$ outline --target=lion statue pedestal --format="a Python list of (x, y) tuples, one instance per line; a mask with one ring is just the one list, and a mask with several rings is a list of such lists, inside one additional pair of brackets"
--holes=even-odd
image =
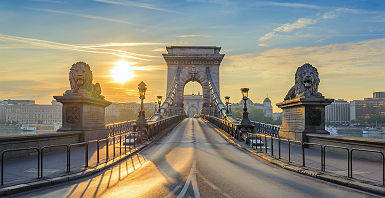
[(303, 142), (306, 141), (306, 133), (330, 134), (325, 129), (325, 107), (334, 101), (334, 99), (327, 99), (318, 92), (318, 86), (320, 82), (317, 69), (309, 64), (305, 64), (298, 68), (295, 77), (295, 84), (289, 91), (283, 102), (276, 104), (279, 108), (283, 109), (282, 118), (282, 126), (279, 131), (279, 137)]
[(89, 65), (83, 62), (78, 62), (72, 66), (69, 75), (71, 90), (67, 90), (62, 96), (53, 96), (57, 101), (63, 104), (62, 111), (62, 127), (58, 130), (59, 132), (74, 131), (82, 131), (83, 133), (82, 141), (86, 141), (98, 139), (103, 139), (108, 137), (108, 132), (105, 127), (105, 108), (112, 103), (105, 100), (101, 93), (100, 83), (92, 84), (92, 72), (90, 69)]

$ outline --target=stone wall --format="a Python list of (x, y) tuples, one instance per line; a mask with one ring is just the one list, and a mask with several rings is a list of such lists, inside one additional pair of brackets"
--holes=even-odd
[[(56, 145), (67, 144), (71, 144), (80, 142), (82, 134), (82, 132), (78, 131), (74, 131), (70, 132), (62, 132), (42, 134), (21, 135), (16, 135), (0, 137), (0, 153), (6, 150), (11, 149), (31, 148), (34, 147), (41, 148), (45, 146)], [(13, 152), (6, 156), (8, 160), (12, 155), (12, 158), (16, 158), (31, 155), (36, 155), (38, 152), (30, 150), (26, 151)]]

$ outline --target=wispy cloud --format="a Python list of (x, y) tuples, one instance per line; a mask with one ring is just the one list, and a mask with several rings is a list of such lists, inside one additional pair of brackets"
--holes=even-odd
[[(376, 90), (380, 90), (384, 88), (385, 64), (385, 39), (378, 39), (359, 42), (327, 45), (312, 47), (299, 47), (283, 49), (273, 49), (258, 53), (250, 53), (237, 55), (227, 56), (227, 60), (222, 67), (222, 75), (231, 77), (226, 80), (226, 84), (231, 84), (239, 87), (243, 85), (249, 85), (252, 93), (264, 93), (267, 87), (271, 89), (268, 96), (272, 99), (273, 103), (281, 101), (287, 92), (294, 83), (294, 76), (296, 68), (307, 62), (313, 64), (319, 70), (321, 82), (320, 90), (325, 96), (333, 98), (343, 98), (347, 100), (358, 99), (369, 94), (372, 89)], [(244, 75), (246, 71), (248, 75)]]
[[(144, 42), (140, 43), (104, 43), (91, 45), (87, 45), (87, 47), (94, 48), (112, 47), (123, 47), (140, 46), (148, 46), (161, 45), (165, 45), (165, 43), (147, 42)], [(81, 46), (83, 45), (78, 45)]]
[(258, 46), (263, 47), (269, 47), (269, 45), (264, 43), (260, 43), (259, 45), (258, 43)]
[(65, 2), (57, 0), (32, 0), (30, 1), (35, 2), (50, 3), (61, 4), (65, 3)]
[(296, 3), (277, 2), (274, 2), (266, 1), (264, 2), (258, 2), (257, 5), (264, 5), (277, 6), (282, 7), (299, 8), (305, 8), (316, 9), (320, 9), (323, 8), (317, 5), (310, 4)]
[(327, 12), (322, 15), (322, 18), (325, 19), (332, 19), (337, 17), (337, 13), (334, 11), (329, 11), (331, 12)]
[(150, 45), (150, 44), (157, 45), (164, 45), (160, 43), (109, 43), (105, 44), (87, 45), (81, 45), (67, 44), (49, 41), (15, 36), (0, 34), (0, 41), (11, 41), (25, 43), (30, 45), (37, 46), (43, 48), (55, 49), (64, 50), (77, 51), (91, 53), (95, 53), (112, 55), (121, 57), (126, 58), (130, 58), (134, 59), (145, 60), (145, 59), (139, 57), (155, 57), (148, 55), (135, 53), (122, 50), (112, 49), (105, 47), (120, 46), (127, 46)]
[(190, 34), (186, 35), (180, 35), (177, 37), (184, 38), (196, 38), (197, 37), (206, 38), (213, 37), (211, 35), (201, 34)]
[(237, 1), (223, 0), (187, 0), (187, 2), (202, 3), (209, 3), (221, 5), (227, 5), (225, 6), (232, 5), (233, 5), (237, 3)]
[(135, 7), (143, 8), (148, 9), (160, 11), (169, 12), (176, 12), (176, 11), (164, 9), (165, 8), (160, 8), (155, 6), (151, 4), (145, 3), (141, 3), (132, 1), (128, 1), (110, 0), (93, 0), (97, 2), (109, 4), (122, 6)]
[(317, 20), (316, 20), (309, 18), (299, 18), (298, 20), (293, 23), (290, 23), (284, 24), (274, 29), (274, 31), (266, 34), (259, 38), (260, 41), (265, 41), (270, 39), (278, 35), (278, 32), (291, 32), (297, 29), (300, 29), (305, 27), (309, 25), (317, 23)]
[(91, 19), (98, 20), (107, 21), (116, 23), (127, 24), (132, 24), (131, 22), (119, 19), (104, 17), (92, 15), (82, 14), (70, 12), (58, 10), (48, 9), (34, 8), (30, 8), (30, 9), (38, 11), (50, 13), (61, 14), (75, 16)]

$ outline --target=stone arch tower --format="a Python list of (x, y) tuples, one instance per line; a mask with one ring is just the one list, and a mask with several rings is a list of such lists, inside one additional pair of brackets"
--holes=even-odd
[(174, 78), (178, 84), (175, 96), (173, 110), (174, 114), (183, 114), (184, 112), (183, 96), (184, 92), (184, 88), (187, 83), (191, 81), (195, 81), (201, 84), (203, 92), (203, 98), (202, 111), (206, 114), (211, 103), (211, 96), (207, 77), (206, 68), (209, 67), (211, 76), (214, 84), (219, 93), (220, 88), (219, 85), (219, 67), (224, 55), (219, 53), (221, 47), (209, 46), (173, 46), (169, 47), (166, 47), (168, 53), (163, 55), (168, 67), (167, 80), (167, 94), (171, 88)]

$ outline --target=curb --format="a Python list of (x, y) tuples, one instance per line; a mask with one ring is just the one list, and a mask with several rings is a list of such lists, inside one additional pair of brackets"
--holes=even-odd
[(260, 158), (270, 163), (285, 169), (304, 175), (323, 180), (332, 183), (352, 188), (367, 192), (372, 193), (379, 195), (385, 195), (385, 189), (382, 187), (362, 183), (362, 182), (349, 178), (342, 178), (344, 177), (323, 173), (319, 173), (319, 171), (312, 170), (307, 168), (299, 167), (294, 166), (281, 161), (274, 158), (266, 154), (256, 152), (255, 150), (248, 148), (249, 146), (242, 142), (229, 135), (224, 131), (211, 123), (207, 121), (206, 123), (209, 123), (219, 135), (220, 135), (228, 142), (239, 149), (247, 152), (252, 155)]
[(168, 128), (166, 128), (164, 132), (157, 136), (151, 141), (147, 141), (143, 144), (138, 147), (132, 152), (128, 154), (123, 155), (120, 157), (115, 159), (99, 165), (93, 169), (88, 169), (81, 172), (71, 174), (52, 178), (40, 179), (39, 181), (35, 181), (27, 183), (14, 185), (13, 186), (5, 187), (0, 189), (0, 196), (5, 196), (32, 190), (53, 185), (67, 182), (83, 178), (94, 175), (112, 167), (129, 158), (135, 155), (146, 148), (155, 143), (168, 133), (170, 131), (181, 122), (179, 122), (174, 125)]

